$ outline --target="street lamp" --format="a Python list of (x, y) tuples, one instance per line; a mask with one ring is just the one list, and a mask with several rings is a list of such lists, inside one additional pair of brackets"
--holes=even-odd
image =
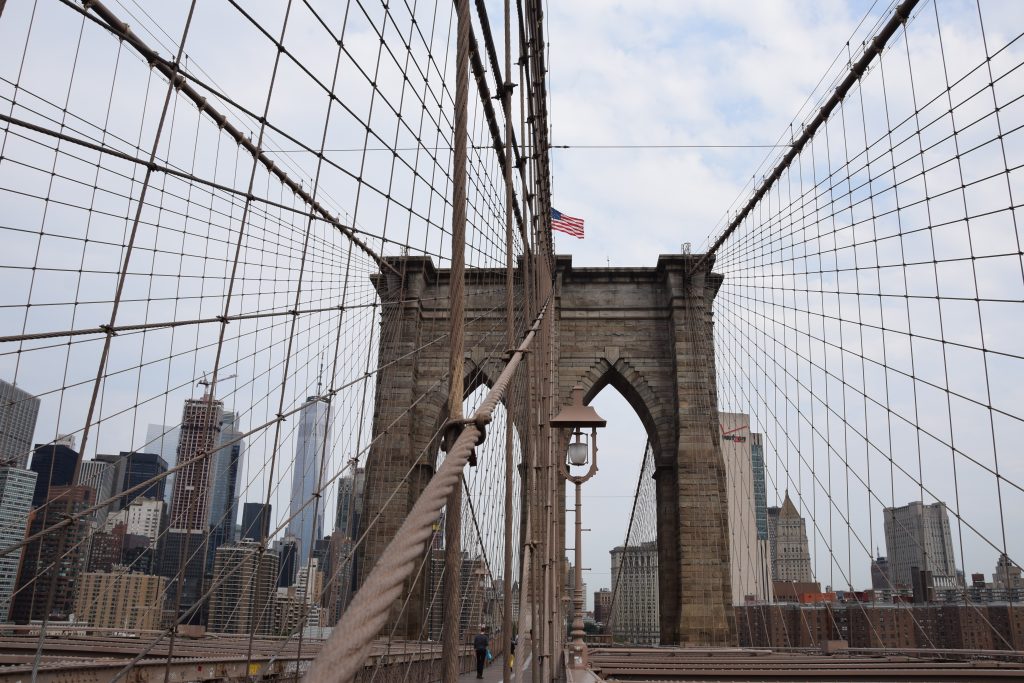
[[(572, 625), (571, 666), (578, 669), (587, 667), (583, 617), (584, 597), (582, 581), (581, 500), (581, 485), (598, 472), (597, 459), (596, 428), (606, 426), (606, 422), (592, 407), (583, 405), (583, 388), (577, 385), (572, 389), (572, 404), (566, 407), (549, 423), (552, 428), (570, 430), (570, 442), (560, 468), (563, 477), (575, 485), (575, 569), (574, 616)], [(571, 474), (571, 468), (587, 466), (589, 460), (589, 469), (581, 477)]]

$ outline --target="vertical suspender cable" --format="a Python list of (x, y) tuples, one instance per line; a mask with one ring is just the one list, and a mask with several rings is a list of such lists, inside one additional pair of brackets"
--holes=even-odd
[[(468, 0), (458, 0), (456, 4), (457, 27), (456, 83), (453, 139), (454, 149), (452, 177), (453, 195), (451, 262), (449, 291), (450, 315), (449, 392), (448, 396), (449, 420), (462, 420), (464, 341), (464, 293), (466, 198), (469, 32), (471, 27)], [(459, 677), (461, 545), (461, 481), (452, 490), (447, 499), (445, 523), (444, 624), (442, 637), (443, 679), (444, 683), (455, 683)], [(447, 439), (449, 446), (455, 441), (450, 433)]]
[[(506, 294), (506, 347), (510, 353), (515, 343), (514, 280), (513, 208), (515, 201), (512, 182), (512, 165), (511, 76), (511, 16), (510, 0), (504, 0), (505, 83), (501, 85), (503, 105), (505, 116), (505, 164), (504, 168), (506, 221), (506, 267), (505, 284)], [(505, 446), (504, 529), (503, 598), (502, 627), (503, 648), (507, 659), (511, 655), (510, 646), (513, 637), (512, 630), (513, 488), (514, 467), (513, 456), (513, 411), (515, 407), (510, 405), (506, 413)], [(511, 671), (507, 663), (503, 667), (502, 679), (504, 683), (509, 683)]]

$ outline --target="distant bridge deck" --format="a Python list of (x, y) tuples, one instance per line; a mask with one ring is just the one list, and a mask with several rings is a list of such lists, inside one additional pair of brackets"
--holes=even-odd
[[(298, 639), (257, 638), (252, 641), (252, 657), (247, 657), (248, 639), (244, 636), (206, 636), (199, 638), (180, 637), (175, 641), (173, 658), (167, 662), (169, 642), (164, 638), (120, 680), (135, 683), (164, 680), (165, 667), (172, 682), (197, 681), (243, 681), (256, 674), (266, 681), (293, 681), (299, 678), (319, 652), (323, 641), (316, 638), (304, 639), (300, 655)], [(152, 639), (92, 636), (66, 636), (46, 638), (36, 680), (40, 683), (108, 683), (141, 651), (152, 643)], [(406, 641), (376, 642), (366, 664), (366, 670), (378, 681), (385, 683), (392, 680), (434, 680), (440, 676), (441, 644)], [(16, 683), (30, 679), (38, 642), (35, 637), (0, 637), (0, 683)], [(472, 654), (467, 646), (460, 668), (467, 672), (472, 665)]]
[(643, 649), (599, 648), (591, 651), (590, 660), (595, 673), (605, 681), (884, 681), (905, 680), (916, 681), (1011, 680), (1024, 681), (1024, 661), (1020, 660), (1021, 653), (1004, 652), (1002, 656), (1015, 657), (1015, 661), (990, 657), (980, 658), (937, 653), (932, 656), (922, 653), (913, 655), (848, 653), (827, 654), (800, 652), (786, 652), (758, 649), (647, 648)]

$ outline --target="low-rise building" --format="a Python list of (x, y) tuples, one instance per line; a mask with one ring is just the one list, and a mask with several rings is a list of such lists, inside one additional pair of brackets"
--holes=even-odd
[(164, 591), (166, 587), (166, 578), (129, 571), (124, 567), (117, 565), (107, 572), (87, 572), (81, 576), (75, 603), (75, 619), (97, 629), (110, 629), (128, 632), (159, 629)]

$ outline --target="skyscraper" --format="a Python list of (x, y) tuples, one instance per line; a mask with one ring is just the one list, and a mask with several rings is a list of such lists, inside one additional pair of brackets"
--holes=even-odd
[(241, 536), (241, 541), (246, 539), (260, 541), (269, 536), (270, 528), (270, 521), (272, 506), (268, 504), (246, 502), (243, 506)]
[(757, 549), (756, 558), (758, 569), (756, 573), (758, 582), (761, 587), (759, 598), (768, 601), (774, 600), (771, 557), (771, 542), (769, 538), (767, 503), (767, 485), (763, 435), (759, 433), (750, 433), (751, 445), (750, 449), (753, 479), (754, 509), (757, 534)]
[[(0, 467), (0, 547), (9, 547), (23, 540), (31, 509), (36, 473), (16, 466)], [(0, 557), (0, 620), (6, 620), (20, 562), (22, 558), (23, 548)]]
[[(436, 546), (432, 544), (428, 549), (429, 555), (426, 586), (427, 594), (425, 601), (427, 605), (427, 636), (429, 640), (441, 640), (444, 626), (444, 612), (443, 585), (445, 565), (445, 550), (440, 545)], [(339, 616), (346, 606), (342, 604), (338, 610)], [(440, 535), (435, 534), (435, 539)]]
[[(145, 452), (120, 452), (124, 464), (120, 491), (126, 491), (167, 471), (168, 467), (166, 460), (159, 453)], [(143, 489), (128, 494), (122, 498), (122, 507), (128, 507), (136, 498), (157, 499), (164, 500), (168, 478), (164, 478)]]
[(798, 512), (786, 491), (783, 505), (779, 508), (768, 508), (769, 534), (772, 544), (771, 554), (773, 579), (777, 581), (796, 582), (812, 582), (813, 578), (811, 570), (809, 548), (805, 522)]
[(24, 469), (28, 462), (40, 404), (40, 400), (9, 382), (0, 379), (0, 465), (8, 464)]
[(494, 624), (486, 624), (485, 617), (488, 622), (495, 612), (488, 613), (487, 606), (488, 597), (487, 592), (488, 574), (483, 557), (478, 555), (471, 555), (463, 550), (462, 557), (460, 583), (461, 608), (459, 619), (459, 633), (471, 633), (483, 623), (490, 627), (490, 632), (495, 633)]
[(177, 462), (183, 465), (176, 478), (174, 490), (172, 494), (170, 532), (205, 533), (208, 525), (210, 481), (212, 455), (218, 442), (222, 422), (223, 402), (205, 397), (201, 399), (189, 399), (185, 401), (177, 455)]
[(289, 587), (294, 583), (298, 566), (298, 540), (289, 534), (286, 534), (283, 539), (274, 542), (274, 548), (279, 558), (279, 569), (277, 583), (277, 587)]
[[(216, 449), (222, 421), (223, 403), (205, 396), (201, 399), (185, 400), (176, 461), (183, 465), (175, 479), (171, 505), (169, 525), (162, 551), (160, 574), (169, 579), (168, 606), (174, 607), (180, 595), (179, 616), (194, 605), (202, 595), (205, 572), (208, 534), (211, 456)], [(186, 621), (190, 623), (203, 623), (206, 615), (197, 609)]]
[(210, 606), (209, 631), (223, 633), (270, 635), (274, 628), (273, 611), (271, 605), (276, 589), (275, 581), (278, 573), (278, 558), (273, 552), (262, 552), (263, 547), (260, 542), (243, 541), (224, 545), (217, 549), (214, 574), (215, 580), (220, 580), (219, 588), (211, 595)]
[(89, 537), (89, 548), (85, 571), (94, 572), (110, 572), (115, 565), (122, 564), (122, 556), (126, 534), (126, 525), (123, 521), (119, 521), (111, 527), (109, 531), (96, 531)]
[(107, 520), (105, 530), (110, 531), (114, 525), (120, 522), (126, 525), (126, 534), (147, 538), (149, 549), (156, 550), (163, 520), (164, 504), (162, 499), (137, 498), (126, 508), (110, 515)]
[(758, 540), (768, 540), (766, 471), (763, 442), (763, 435), (759, 433), (750, 433), (751, 445), (751, 458), (753, 479), (754, 507)]
[[(18, 574), (17, 587), (11, 605), (11, 619), (17, 623), (24, 624), (47, 617), (56, 620), (65, 620), (72, 614), (78, 576), (83, 568), (84, 542), (91, 525), (78, 523), (41, 536), (26, 544)], [(68, 516), (79, 513), (91, 505), (94, 499), (92, 489), (84, 486), (61, 486), (48, 489), (49, 499), (31, 513), (28, 528), (28, 535), (36, 534)]]
[[(174, 468), (177, 463), (177, 452), (180, 435), (180, 425), (162, 425), (150, 424), (147, 429), (146, 442), (140, 451), (159, 454), (164, 460), (168, 469)], [(171, 473), (165, 479), (164, 493), (165, 503), (170, 507), (173, 491), (173, 484), (176, 473)]]
[(348, 604), (349, 598), (354, 592), (352, 584), (353, 576), (353, 562), (350, 556), (354, 545), (350, 538), (337, 530), (329, 536), (330, 546), (324, 569), (327, 580), (321, 605), (326, 609), (325, 620), (325, 625), (330, 626), (335, 625)]
[(80, 457), (73, 447), (73, 440), (59, 439), (53, 443), (43, 444), (37, 444), (33, 453), (30, 469), (38, 475), (36, 479), (32, 503), (34, 508), (42, 505), (49, 498), (49, 490), (54, 487), (67, 487), (72, 485)]
[(749, 427), (749, 416), (745, 414), (719, 412), (721, 447), (726, 473), (732, 600), (734, 605), (742, 605), (748, 596), (757, 600), (768, 600), (770, 580), (766, 573), (767, 565), (760, 561), (759, 542), (756, 515), (756, 493), (754, 481), (753, 460)]
[(241, 472), (241, 463), (244, 452), (244, 442), (239, 431), (237, 415), (231, 411), (224, 411), (221, 422), (221, 429), (218, 441), (219, 448), (212, 456), (211, 468), (210, 527), (210, 547), (208, 551), (209, 572), (212, 572), (216, 549), (226, 543), (232, 543), (235, 539), (235, 526), (238, 516), (238, 485)]
[[(564, 580), (565, 588), (565, 595), (569, 596), (570, 600), (575, 600), (576, 590), (576, 574), (574, 564), (567, 560), (563, 565), (565, 572)], [(584, 606), (587, 593), (587, 585), (585, 581), (582, 584), (582, 590), (584, 597)]]
[(318, 586), (322, 586), (322, 575), (318, 568), (316, 559), (311, 559), (309, 565), (302, 568), (293, 586), (277, 589), (274, 602), (274, 634), (280, 636), (292, 636), (307, 628), (318, 628), (323, 625), (324, 617), (320, 603), (314, 599), (318, 590)]
[(641, 645), (657, 645), (660, 641), (659, 592), (658, 575), (658, 556), (656, 540), (642, 543), (638, 546), (620, 546), (610, 550), (611, 558), (612, 590), (616, 595), (611, 609), (610, 619), (613, 637), (616, 642)]
[(317, 397), (309, 397), (301, 409), (296, 442), (290, 506), (291, 519), (287, 531), (298, 540), (298, 559), (300, 565), (304, 565), (310, 554), (314, 542), (323, 536), (323, 509), (314, 498), (320, 487), (324, 457), (327, 440), (330, 430), (329, 403)]
[(350, 538), (358, 536), (363, 503), (363, 493), (365, 481), (365, 468), (357, 468), (353, 475), (341, 477), (338, 483), (338, 500), (335, 521), (335, 528)]
[[(108, 499), (116, 492), (116, 467), (113, 463), (97, 460), (81, 461), (79, 468), (78, 483), (93, 489), (94, 493), (94, 500), (98, 502)], [(93, 518), (98, 526), (102, 527), (110, 510), (106, 507), (94, 512)]]
[(919, 501), (914, 501), (901, 507), (883, 509), (883, 517), (890, 577), (896, 587), (909, 587), (913, 585), (913, 569), (930, 572), (935, 588), (956, 588), (959, 584), (957, 577), (950, 528), (945, 504), (941, 502), (926, 505)]
[[(125, 471), (127, 464), (122, 456), (118, 454), (109, 454), (97, 453), (94, 457), (95, 461), (105, 463), (111, 466), (113, 473), (113, 494), (120, 494), (124, 489), (123, 484), (125, 476)], [(119, 510), (123, 508), (125, 504), (122, 497), (111, 506), (110, 511)]]
[(890, 573), (889, 563), (887, 558), (883, 556), (878, 556), (871, 562), (871, 571), (872, 589), (876, 591), (891, 591), (894, 589)]

